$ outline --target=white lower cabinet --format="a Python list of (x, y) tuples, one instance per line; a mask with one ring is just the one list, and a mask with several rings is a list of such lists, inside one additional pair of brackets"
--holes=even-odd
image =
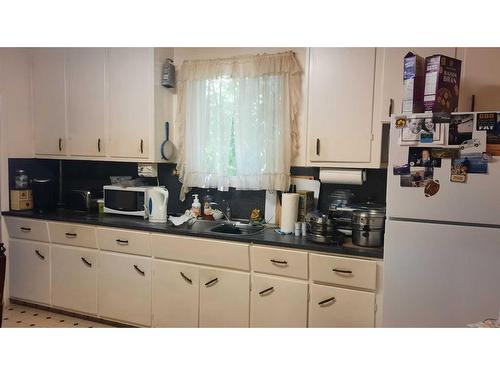
[(252, 280), (250, 324), (251, 327), (307, 327), (307, 311), (308, 283), (304, 281), (283, 278), (279, 277), (259, 275), (253, 275)]
[(10, 240), (9, 245), (10, 281), (10, 293), (12, 297), (43, 304), (50, 304), (50, 251), (49, 244), (32, 241), (20, 240)]
[(194, 265), (169, 261), (159, 260), (153, 260), (153, 327), (198, 327), (199, 278), (199, 267)]
[(98, 258), (97, 251), (72, 247), (54, 245), (51, 249), (52, 275), (51, 279), (52, 291), (52, 305), (94, 315), (97, 315), (97, 280)]
[(200, 267), (199, 275), (200, 279), (199, 314), (199, 327), (249, 327), (249, 298), (250, 278), (249, 273), (236, 271), (225, 270), (214, 268)]
[(99, 282), (98, 293), (98, 311), (100, 316), (107, 318), (114, 319), (139, 325), (147, 326), (151, 325), (151, 306), (152, 260), (148, 257), (135, 256), (126, 254), (110, 253), (101, 251), (99, 258), (99, 267), (98, 278)]
[(309, 314), (309, 327), (374, 327), (375, 315), (375, 294), (370, 292), (361, 291), (335, 287), (311, 284), (310, 289)]

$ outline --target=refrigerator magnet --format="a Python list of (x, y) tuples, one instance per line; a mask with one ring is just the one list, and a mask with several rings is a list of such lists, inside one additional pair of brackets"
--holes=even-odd
[(425, 197), (431, 197), (438, 193), (440, 186), (439, 180), (431, 180), (425, 185), (424, 192)]

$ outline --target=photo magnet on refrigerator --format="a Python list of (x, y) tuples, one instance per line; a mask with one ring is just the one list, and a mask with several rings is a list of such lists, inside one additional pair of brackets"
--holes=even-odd
[(431, 197), (437, 194), (440, 188), (440, 185), (439, 180), (430, 180), (426, 185), (424, 189), (424, 193), (425, 197)]

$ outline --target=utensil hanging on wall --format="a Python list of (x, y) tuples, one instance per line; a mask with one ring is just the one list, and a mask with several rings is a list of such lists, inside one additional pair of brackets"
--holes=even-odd
[(165, 139), (160, 146), (161, 156), (163, 160), (168, 160), (172, 158), (174, 151), (174, 147), (173, 143), (169, 140), (169, 122), (165, 122), (165, 135), (166, 133)]

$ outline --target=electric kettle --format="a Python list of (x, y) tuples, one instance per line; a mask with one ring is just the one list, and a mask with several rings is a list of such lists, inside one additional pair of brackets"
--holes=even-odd
[(150, 222), (159, 223), (167, 223), (167, 215), (168, 191), (165, 187), (153, 187), (148, 189), (146, 193), (146, 212)]

